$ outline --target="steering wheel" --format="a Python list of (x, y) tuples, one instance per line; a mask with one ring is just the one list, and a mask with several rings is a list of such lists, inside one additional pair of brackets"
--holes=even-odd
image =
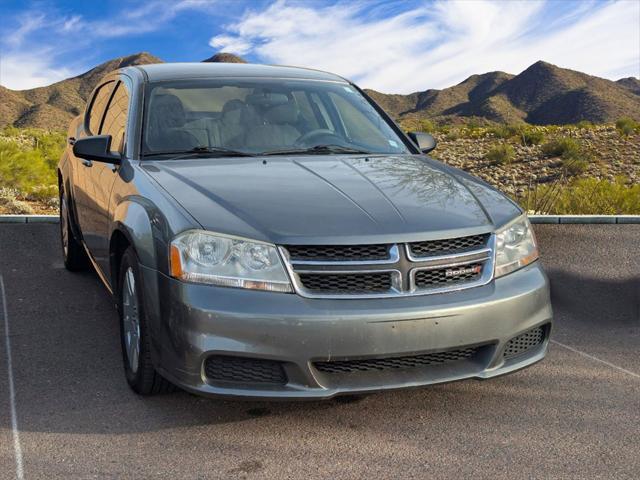
[(323, 137), (332, 137), (336, 139), (342, 144), (343, 139), (338, 135), (332, 131), (328, 129), (316, 129), (301, 135), (295, 142), (296, 144), (301, 145), (313, 140)]

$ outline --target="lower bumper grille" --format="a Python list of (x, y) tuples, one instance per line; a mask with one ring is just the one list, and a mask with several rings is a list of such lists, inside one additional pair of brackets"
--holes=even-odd
[(478, 351), (477, 347), (470, 347), (445, 351), (407, 356), (380, 358), (348, 360), (326, 361), (314, 362), (314, 367), (321, 372), (331, 374), (339, 374), (359, 372), (382, 371), (389, 370), (408, 369), (418, 367), (443, 364), (468, 359), (475, 356)]
[(287, 383), (287, 378), (281, 363), (276, 361), (229, 356), (215, 355), (207, 358), (205, 362), (205, 374), (209, 380), (215, 382), (245, 384), (260, 384), (283, 385)]
[(514, 357), (538, 346), (543, 343), (545, 336), (545, 327), (541, 326), (528, 331), (520, 335), (509, 340), (505, 348), (503, 355), (506, 358)]

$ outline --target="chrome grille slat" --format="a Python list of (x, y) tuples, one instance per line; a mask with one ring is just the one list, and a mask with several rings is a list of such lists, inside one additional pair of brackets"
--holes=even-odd
[[(417, 242), (402, 244), (383, 244), (387, 253), (387, 259), (363, 259), (355, 257), (347, 261), (344, 256), (334, 255), (335, 260), (317, 260), (319, 254), (313, 252), (314, 246), (304, 246), (305, 256), (314, 260), (302, 259), (298, 247), (278, 247), (282, 256), (297, 293), (304, 297), (317, 298), (377, 298), (384, 297), (435, 294), (475, 287), (489, 283), (493, 277), (495, 250), (495, 237), (489, 233), (472, 237), (482, 238), (482, 242), (474, 240), (480, 246), (470, 250), (450, 249), (440, 254), (432, 249), (432, 255), (417, 258), (412, 255), (412, 245), (425, 242)], [(341, 246), (334, 250), (334, 245), (320, 248), (320, 254), (326, 255), (326, 251), (355, 251)], [(429, 241), (450, 245), (467, 245), (470, 241), (458, 242), (454, 239)], [(370, 250), (361, 245), (356, 245), (357, 249), (368, 255)], [(475, 266), (478, 270), (472, 273), (468, 270)], [(298, 253), (296, 257), (291, 256), (290, 250)]]

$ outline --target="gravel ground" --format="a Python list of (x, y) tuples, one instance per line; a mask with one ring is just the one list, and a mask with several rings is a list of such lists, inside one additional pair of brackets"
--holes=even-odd
[[(484, 382), (466, 381), (427, 388), (315, 403), (229, 402), (203, 399), (182, 392), (143, 400), (129, 391), (122, 373), (116, 318), (109, 296), (94, 274), (70, 274), (63, 269), (58, 248), (57, 225), (0, 225), (0, 274), (4, 280), (12, 356), (16, 414), (25, 478), (271, 478), (275, 479), (444, 478), (630, 478), (640, 478), (640, 264), (637, 253), (640, 225), (536, 225), (544, 262), (552, 280), (556, 325), (548, 359), (522, 372)], [(15, 478), (16, 466), (11, 422), (5, 333), (0, 323), (0, 478)]]

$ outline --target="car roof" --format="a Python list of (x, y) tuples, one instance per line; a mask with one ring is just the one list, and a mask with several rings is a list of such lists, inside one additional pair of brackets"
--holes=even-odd
[(156, 64), (139, 65), (135, 67), (143, 72), (148, 82), (224, 77), (284, 78), (329, 81), (348, 82), (343, 78), (337, 75), (322, 71), (298, 67), (232, 63), (164, 63)]

